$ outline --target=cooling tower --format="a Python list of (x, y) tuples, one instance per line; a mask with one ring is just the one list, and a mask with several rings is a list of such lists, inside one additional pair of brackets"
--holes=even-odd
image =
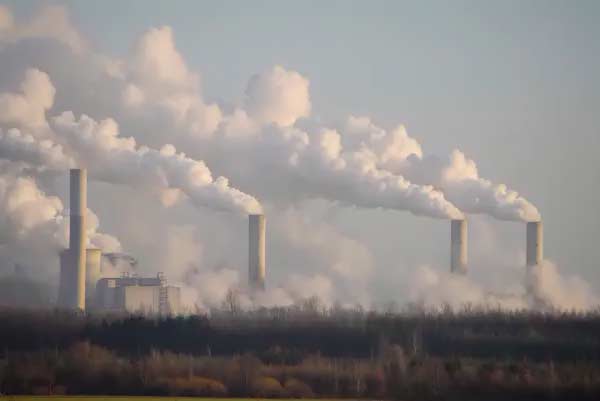
[(265, 284), (266, 267), (265, 260), (265, 241), (266, 223), (264, 215), (249, 215), (249, 284), (250, 288), (259, 289), (265, 289)]
[(526, 258), (527, 266), (534, 266), (539, 264), (543, 259), (543, 226), (541, 221), (537, 222), (527, 222), (526, 242), (527, 240), (526, 249)]
[(102, 250), (93, 248), (88, 248), (86, 251), (86, 299), (89, 300), (93, 300), (95, 295), (95, 291), (96, 285), (101, 275), (101, 268)]
[(86, 231), (85, 216), (87, 208), (86, 204), (87, 182), (87, 175), (85, 169), (70, 169), (70, 230), (69, 249), (71, 261), (73, 269), (73, 274), (76, 278), (74, 282), (76, 286), (74, 290), (76, 295), (73, 304), (68, 306), (74, 309), (85, 310), (86, 267)]
[(467, 270), (467, 221), (463, 219), (464, 220), (451, 220), (451, 272), (453, 273), (466, 274)]

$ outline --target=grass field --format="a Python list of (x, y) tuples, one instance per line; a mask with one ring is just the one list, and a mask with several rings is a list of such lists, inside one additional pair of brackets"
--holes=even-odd
[[(12, 396), (8, 395), (6, 396), (0, 396), (0, 400), (13, 401), (40, 401), (44, 400), (59, 401), (98, 401), (102, 400), (119, 401), (187, 401), (260, 401), (260, 398), (214, 398), (192, 397), (138, 397), (116, 396), (104, 396), (100, 395), (94, 396), (79, 396), (75, 395), (71, 396), (63, 396), (59, 395), (55, 396), (31, 395), (18, 395)], [(270, 398), (268, 401), (277, 401), (277, 399)], [(317, 401), (328, 401), (321, 398)], [(288, 400), (287, 398), (283, 398), (279, 401)], [(303, 399), (303, 401), (312, 401), (309, 399)]]
[[(40, 401), (44, 400), (59, 401), (98, 401), (106, 399), (112, 401), (195, 401), (259, 401), (259, 398), (213, 398), (191, 397), (177, 397), (167, 396), (163, 397), (123, 396), (0, 396), (0, 400), (13, 401)], [(269, 401), (278, 401), (275, 399), (269, 399)], [(323, 399), (318, 399), (318, 401), (328, 401)], [(312, 401), (309, 399), (305, 399), (302, 401)], [(280, 399), (284, 401), (288, 399)]]
[[(98, 401), (102, 400), (119, 401), (193, 401), (259, 401), (263, 399), (259, 398), (214, 398), (192, 397), (138, 397), (116, 396), (104, 396), (100, 395), (96, 396), (79, 396), (75, 395), (71, 396), (64, 396), (60, 395), (54, 396), (32, 395), (18, 395), (12, 396), (9, 395), (5, 396), (0, 396), (0, 400), (13, 401), (40, 401), (44, 400), (59, 401)], [(313, 400), (309, 399), (304, 399), (301, 401), (333, 401), (333, 399), (318, 398)], [(289, 398), (283, 398), (279, 399), (269, 398), (268, 401), (284, 401), (292, 400)]]

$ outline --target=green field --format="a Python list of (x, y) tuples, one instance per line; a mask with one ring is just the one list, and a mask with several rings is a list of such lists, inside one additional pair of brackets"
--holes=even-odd
[(194, 400), (203, 401), (256, 401), (257, 399), (225, 398), (213, 398), (191, 397), (172, 397), (168, 396), (162, 397), (156, 397), (150, 396), (146, 397), (142, 396), (67, 396), (1, 396), (0, 400), (12, 401), (10, 400), (19, 401), (34, 401), (38, 400), (40, 401), (44, 400), (61, 401), (97, 401), (107, 399), (114, 401), (163, 401), (167, 400), (172, 401), (196, 401)]
[[(163, 401), (167, 400), (171, 401), (175, 401), (179, 400), (184, 401), (258, 401), (262, 400), (269, 401), (284, 401), (292, 400), (289, 398), (283, 398), (279, 399), (275, 398), (264, 399), (260, 398), (216, 398), (194, 397), (138, 397), (116, 396), (105, 396), (101, 395), (93, 396), (79, 396), (75, 395), (71, 396), (57, 395), (58, 396), (30, 395), (20, 395), (10, 396), (0, 396), (0, 400), (11, 401), (9, 400), (22, 401), (50, 400), (55, 401), (96, 401), (108, 399), (112, 401)], [(305, 398), (303, 401), (331, 401), (334, 399), (326, 399), (322, 398), (314, 399)]]
[[(107, 399), (111, 401), (163, 401), (167, 400), (171, 401), (175, 401), (179, 400), (184, 401), (259, 401), (263, 400), (267, 401), (267, 399), (257, 398), (216, 398), (194, 397), (138, 397), (116, 396), (105, 396), (101, 395), (91, 396), (82, 396), (74, 395), (70, 396), (58, 395), (54, 396), (44, 395), (17, 395), (11, 396), (7, 395), (5, 396), (0, 396), (0, 400), (11, 401), (9, 400), (22, 401), (50, 400), (55, 401), (97, 401)], [(269, 398), (268, 401), (284, 401), (292, 400), (289, 398), (283, 398), (279, 399), (275, 398)], [(312, 400), (310, 399), (303, 399), (303, 401), (330, 401), (322, 398)]]
[[(167, 400), (172, 401), (258, 401), (263, 399), (257, 398), (214, 398), (192, 397), (179, 397), (167, 396), (163, 397), (143, 396), (0, 396), (0, 400), (7, 401), (13, 400), (18, 401), (34, 401), (38, 400), (67, 401), (97, 401), (105, 399), (109, 399), (111, 401), (163, 401)], [(324, 399), (315, 399), (314, 401), (328, 401)], [(267, 399), (270, 401), (277, 401), (277, 399)], [(303, 401), (312, 401), (309, 399), (303, 399)], [(289, 400), (287, 399), (279, 399), (282, 400)]]

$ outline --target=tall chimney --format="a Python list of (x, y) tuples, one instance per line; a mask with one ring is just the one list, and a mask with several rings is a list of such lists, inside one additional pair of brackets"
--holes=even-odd
[(467, 221), (463, 219), (464, 220), (451, 220), (451, 273), (466, 274), (467, 272)]
[(102, 253), (101, 249), (92, 248), (88, 248), (86, 251), (86, 298), (86, 308), (89, 309), (90, 305), (94, 306), (93, 305), (95, 298), (95, 293), (96, 285), (101, 275), (101, 269)]
[(543, 226), (541, 221), (537, 222), (527, 222), (526, 237), (527, 244), (526, 247), (526, 258), (527, 266), (534, 266), (539, 264), (543, 259)]
[(70, 229), (69, 250), (73, 271), (75, 287), (75, 298), (70, 306), (74, 309), (85, 310), (86, 267), (86, 214), (87, 208), (86, 204), (87, 182), (87, 175), (85, 169), (70, 169)]
[(264, 215), (249, 215), (249, 286), (254, 289), (265, 289), (265, 283), (266, 267), (265, 258), (265, 241), (266, 221)]

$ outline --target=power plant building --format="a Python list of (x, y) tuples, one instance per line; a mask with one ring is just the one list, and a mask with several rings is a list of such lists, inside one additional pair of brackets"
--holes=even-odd
[[(60, 270), (58, 304), (61, 308), (84, 311), (88, 308), (93, 310), (166, 315), (178, 313), (180, 309), (180, 288), (166, 285), (163, 274), (148, 278), (136, 277), (102, 278), (102, 264), (103, 254), (101, 249), (90, 248), (86, 249), (87, 240), (86, 236), (87, 188), (87, 177), (85, 169), (71, 169), (70, 174), (70, 225), (69, 248), (60, 252)], [(126, 259), (133, 266), (136, 260), (125, 254), (106, 254), (107, 258)]]
[(179, 287), (171, 286), (166, 285), (164, 277), (160, 273), (155, 277), (141, 277), (125, 276), (117, 278), (103, 278), (98, 281), (96, 288), (96, 295), (95, 308), (102, 311), (111, 312), (136, 313), (147, 315), (164, 315), (175, 314), (179, 312), (181, 308), (180, 301), (181, 296)]

